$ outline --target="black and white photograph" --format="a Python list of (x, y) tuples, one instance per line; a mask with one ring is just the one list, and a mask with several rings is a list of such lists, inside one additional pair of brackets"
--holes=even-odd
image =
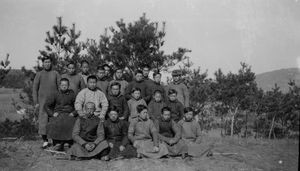
[(299, 171), (300, 79), (300, 0), (85, 0), (0, 0), (0, 170), (41, 171), (186, 171)]

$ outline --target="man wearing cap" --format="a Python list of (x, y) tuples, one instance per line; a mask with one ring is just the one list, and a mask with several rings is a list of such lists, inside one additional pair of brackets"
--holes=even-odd
[(181, 70), (173, 70), (172, 73), (173, 82), (168, 85), (168, 90), (171, 89), (175, 89), (177, 92), (177, 97), (178, 101), (179, 101), (186, 107), (190, 106), (189, 105), (189, 92), (186, 85), (184, 84), (182, 79), (181, 77), (182, 73)]

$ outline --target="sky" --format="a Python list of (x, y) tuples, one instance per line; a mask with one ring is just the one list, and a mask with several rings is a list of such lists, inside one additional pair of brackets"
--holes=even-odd
[(300, 67), (300, 2), (296, 0), (141, 0), (47, 0), (0, 0), (0, 59), (5, 59), (6, 53), (10, 53), (11, 67), (16, 68), (23, 66), (31, 69), (36, 63), (39, 50), (44, 49), (46, 34), (56, 22), (56, 17), (62, 16), (64, 25), (70, 26), (75, 23), (78, 30), (82, 32), (80, 40), (84, 41), (88, 38), (98, 39), (106, 27), (115, 26), (115, 22), (122, 18), (127, 22), (133, 22), (144, 14), (152, 21), (166, 22), (166, 30), (165, 43), (163, 50), (168, 54), (176, 51), (179, 46), (193, 50), (188, 54), (195, 67), (200, 67), (202, 71), (208, 70), (210, 77), (219, 67), (225, 72), (236, 72), (240, 67), (240, 62), (245, 62), (250, 65), (255, 73), (260, 73), (285, 68)]

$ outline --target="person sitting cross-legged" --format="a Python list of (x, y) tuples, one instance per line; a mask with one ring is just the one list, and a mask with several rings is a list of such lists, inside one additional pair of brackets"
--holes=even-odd
[(94, 115), (95, 109), (95, 104), (92, 102), (87, 102), (85, 105), (85, 111), (84, 115), (79, 117), (76, 121), (74, 126), (72, 135), (74, 142), (74, 143), (67, 153), (71, 158), (75, 157), (80, 159), (96, 157), (97, 158), (101, 158), (105, 160), (107, 160), (104, 156), (108, 155), (109, 147), (107, 142), (105, 139), (104, 134), (104, 130), (102, 124), (102, 123), (98, 117)]

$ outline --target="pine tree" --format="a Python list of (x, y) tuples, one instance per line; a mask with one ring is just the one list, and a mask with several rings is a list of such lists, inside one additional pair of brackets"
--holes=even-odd
[(10, 62), (9, 59), (9, 54), (7, 54), (5, 60), (1, 60), (0, 65), (0, 82), (2, 85), (2, 82), (7, 74), (8, 74), (11, 68), (12, 67), (9, 67)]

